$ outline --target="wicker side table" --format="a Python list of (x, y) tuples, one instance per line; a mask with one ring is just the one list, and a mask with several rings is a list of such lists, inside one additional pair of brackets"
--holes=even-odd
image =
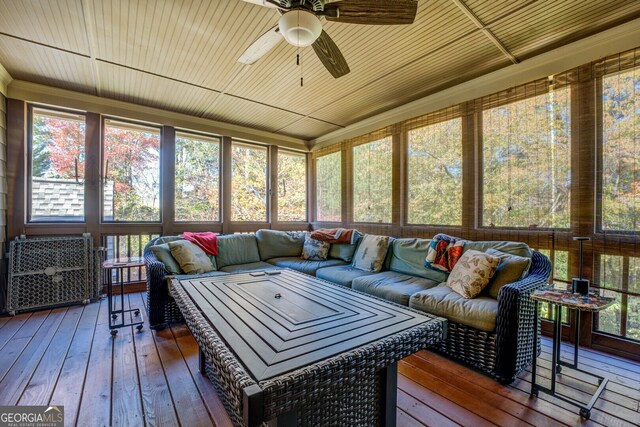
[[(561, 400), (578, 407), (580, 416), (589, 420), (593, 406), (606, 387), (608, 379), (594, 374), (591, 372), (580, 369), (578, 365), (579, 353), (579, 335), (580, 311), (599, 312), (612, 305), (615, 299), (606, 297), (602, 297), (594, 293), (583, 296), (566, 290), (559, 290), (549, 286), (532, 293), (531, 298), (535, 302), (534, 321), (534, 343), (538, 338), (538, 324), (539, 302), (545, 302), (554, 307), (554, 321), (552, 351), (551, 382), (551, 388), (544, 387), (536, 383), (537, 369), (535, 346), (533, 357), (531, 395), (537, 396), (539, 391), (549, 394)], [(597, 378), (599, 386), (589, 402), (585, 404), (569, 399), (556, 393), (556, 377), (562, 370), (563, 366)], [(575, 329), (573, 362), (571, 363), (561, 360), (560, 348), (561, 340), (562, 307), (576, 310), (576, 324)]]
[[(107, 276), (109, 327), (112, 336), (116, 336), (118, 328), (129, 326), (135, 326), (138, 331), (143, 329), (144, 319), (139, 308), (133, 308), (125, 309), (124, 304), (124, 278), (123, 269), (143, 267), (145, 264), (144, 258), (140, 257), (125, 257), (106, 260), (103, 264), (103, 267)], [(120, 308), (117, 308), (118, 299), (113, 294), (113, 276), (114, 270), (116, 275), (120, 292)], [(126, 319), (127, 315), (131, 316), (128, 324)], [(129, 313), (133, 313), (132, 317)]]

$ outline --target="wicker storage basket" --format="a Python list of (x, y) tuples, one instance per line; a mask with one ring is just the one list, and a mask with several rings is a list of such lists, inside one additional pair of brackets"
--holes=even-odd
[(101, 272), (100, 265), (104, 250), (94, 250), (92, 237), (88, 234), (80, 236), (48, 237), (27, 238), (23, 235), (10, 242), (8, 287), (7, 298), (7, 311), (12, 315), (17, 312), (75, 303), (86, 303), (99, 297), (101, 293)]

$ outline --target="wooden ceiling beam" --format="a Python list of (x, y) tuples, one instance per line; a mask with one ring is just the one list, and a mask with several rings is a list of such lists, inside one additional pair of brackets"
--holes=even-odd
[(451, 0), (473, 23), (477, 28), (481, 30), (494, 45), (514, 64), (516, 64), (520, 62), (495, 35), (478, 17), (467, 5), (460, 0)]

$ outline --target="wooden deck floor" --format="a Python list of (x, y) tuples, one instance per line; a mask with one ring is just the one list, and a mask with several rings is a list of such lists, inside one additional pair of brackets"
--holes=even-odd
[[(14, 317), (0, 317), (0, 405), (64, 405), (66, 425), (93, 426), (181, 425), (186, 426), (231, 425), (210, 381), (198, 372), (197, 345), (185, 325), (176, 325), (158, 333), (146, 328), (138, 334), (130, 328), (121, 329), (116, 339), (112, 340), (107, 328), (107, 305), (103, 302), (86, 305), (21, 314)], [(512, 386), (503, 386), (483, 375), (431, 352), (423, 351), (399, 363), (398, 426), (451, 426), (532, 425), (536, 426), (579, 425), (626, 426), (640, 425), (640, 364), (592, 351), (583, 351), (581, 361), (588, 370), (610, 376), (611, 381), (596, 406), (589, 421), (582, 421), (573, 407), (541, 393), (538, 399), (529, 397), (530, 373), (526, 371)], [(595, 388), (595, 382), (586, 375), (564, 371), (559, 391), (584, 400)], [(549, 379), (550, 343), (544, 338), (541, 377)], [(144, 303), (142, 292), (127, 295), (131, 305), (142, 307)]]

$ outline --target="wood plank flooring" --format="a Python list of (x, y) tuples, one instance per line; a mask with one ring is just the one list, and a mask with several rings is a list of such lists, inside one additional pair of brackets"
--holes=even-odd
[[(212, 385), (198, 370), (197, 346), (186, 325), (174, 325), (160, 332), (151, 331), (147, 326), (141, 333), (124, 327), (113, 340), (107, 326), (107, 306), (104, 300), (93, 304), (20, 314), (14, 317), (0, 317), (0, 405), (65, 405), (66, 426), (231, 426), (230, 422)], [(422, 351), (399, 362), (397, 422), (399, 426), (555, 426), (559, 425), (614, 426), (640, 426), (640, 363), (583, 349), (580, 362), (588, 370), (608, 376), (611, 380), (588, 421), (581, 420), (575, 407), (542, 393), (537, 399), (529, 396), (531, 373), (527, 371), (511, 386), (503, 386), (486, 376), (433, 352)], [(562, 372), (559, 392), (586, 402), (598, 383), (587, 375), (569, 370)], [(540, 381), (544, 384), (550, 381), (551, 342), (544, 337), (540, 368)], [(128, 304), (142, 308), (145, 302), (144, 293), (126, 294)], [(570, 348), (564, 347), (564, 356), (568, 357)]]

